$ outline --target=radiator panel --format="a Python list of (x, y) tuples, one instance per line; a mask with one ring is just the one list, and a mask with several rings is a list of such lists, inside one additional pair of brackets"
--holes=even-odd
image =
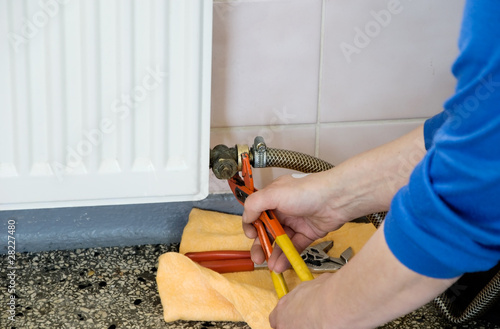
[(209, 108), (211, 63), (211, 2), (196, 0), (112, 0), (102, 1), (80, 0), (51, 2), (0, 0), (0, 209), (13, 209), (192, 200), (204, 198), (208, 194)]

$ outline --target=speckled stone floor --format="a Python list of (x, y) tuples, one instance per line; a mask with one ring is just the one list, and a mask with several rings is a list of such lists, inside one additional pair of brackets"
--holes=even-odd
[[(10, 297), (7, 259), (7, 255), (0, 255), (1, 264), (0, 277), (4, 283), (0, 292), (2, 303), (0, 318), (1, 328), (101, 328), (105, 329), (138, 328), (194, 328), (198, 329), (209, 328), (250, 328), (244, 323), (179, 321), (167, 323), (162, 319), (162, 308), (155, 281), (157, 259), (163, 253), (177, 250), (178, 245), (150, 245), (120, 248), (100, 248), (16, 254), (15, 300), (16, 304), (14, 321), (9, 320), (8, 308), (4, 307)], [(411, 314), (396, 320), (382, 327), (387, 329), (398, 328), (500, 328), (485, 322), (473, 322), (459, 326), (452, 326), (443, 321), (432, 305), (427, 305)]]

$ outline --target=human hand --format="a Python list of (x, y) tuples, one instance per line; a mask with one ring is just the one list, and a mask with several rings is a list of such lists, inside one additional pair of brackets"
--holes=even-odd
[[(257, 238), (257, 233), (251, 223), (255, 221), (263, 211), (270, 209), (274, 211), (286, 232), (299, 252), (306, 248), (313, 241), (324, 236), (329, 232), (337, 229), (351, 218), (335, 207), (331, 197), (332, 190), (329, 180), (329, 171), (306, 176), (302, 178), (295, 178), (290, 175), (281, 177), (263, 189), (249, 196), (245, 202), (245, 209), (243, 215), (243, 228), (246, 235), (250, 238)], [(279, 273), (289, 268), (289, 262), (277, 246), (268, 262), (269, 268)], [(260, 245), (260, 241), (256, 239), (252, 249), (252, 258), (254, 262), (261, 263), (266, 259)]]
[(305, 328), (311, 329), (318, 328), (325, 328), (328, 320), (322, 308), (322, 301), (319, 299), (324, 296), (327, 289), (328, 281), (333, 273), (325, 273), (314, 280), (303, 282), (289, 293), (281, 298), (274, 310), (270, 314), (269, 319), (271, 327), (276, 329)]

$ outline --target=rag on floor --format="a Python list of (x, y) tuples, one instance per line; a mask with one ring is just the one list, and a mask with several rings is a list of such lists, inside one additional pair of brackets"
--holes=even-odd
[[(250, 250), (252, 243), (243, 233), (240, 216), (202, 210), (194, 208), (191, 212), (181, 240), (179, 253), (170, 252), (160, 255), (157, 276), (157, 284), (163, 308), (165, 321), (185, 320), (202, 321), (244, 321), (253, 329), (269, 329), (268, 315), (279, 302), (268, 270), (220, 274), (198, 265), (182, 254), (189, 252), (224, 250)], [(347, 247), (351, 246), (355, 255), (376, 230), (372, 224), (347, 223), (340, 229), (313, 243), (314, 244), (327, 240), (334, 240), (334, 247), (327, 253), (333, 257), (338, 257)], [(293, 270), (286, 270), (284, 276), (290, 291), (301, 282)]]

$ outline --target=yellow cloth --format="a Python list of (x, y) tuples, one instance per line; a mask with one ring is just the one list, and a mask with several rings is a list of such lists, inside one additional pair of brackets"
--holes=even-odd
[[(163, 308), (165, 321), (185, 320), (206, 321), (244, 321), (253, 329), (269, 329), (268, 316), (278, 301), (270, 275), (268, 270), (258, 270), (247, 272), (220, 274), (200, 266), (182, 254), (189, 252), (220, 250), (249, 250), (253, 242), (244, 236), (241, 225), (241, 217), (215, 212), (195, 209), (190, 214), (188, 223), (184, 230), (180, 246), (180, 253), (167, 253), (160, 256), (157, 277), (157, 284)], [(348, 223), (338, 230), (315, 242), (315, 244), (325, 240), (334, 240), (334, 247), (329, 251), (330, 256), (339, 257), (340, 253), (351, 245), (355, 255), (376, 230), (372, 224), (362, 224)], [(287, 270), (284, 275), (290, 291), (301, 282), (292, 270)]]

